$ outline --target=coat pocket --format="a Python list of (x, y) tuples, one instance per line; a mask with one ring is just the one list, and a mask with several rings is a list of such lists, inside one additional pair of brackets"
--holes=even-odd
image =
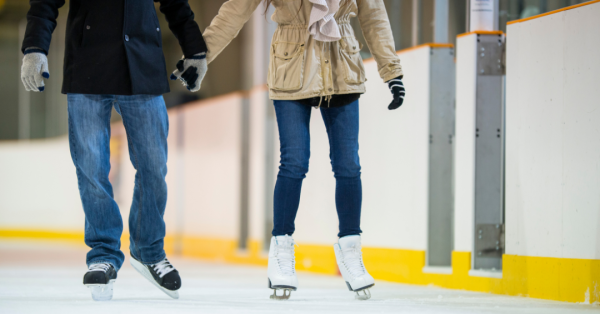
[(91, 36), (90, 31), (91, 33), (90, 17), (89, 12), (85, 12), (83, 20), (82, 31), (82, 35), (80, 45), (80, 47), (86, 47), (88, 44), (89, 37)]
[(155, 34), (155, 43), (157, 47), (161, 47), (162, 45), (162, 38), (160, 30), (160, 26), (156, 11), (156, 10), (152, 5), (151, 11), (154, 19), (152, 24), (150, 25), (155, 25), (155, 27), (149, 32)]
[(301, 89), (303, 85), (303, 80), (305, 57), (305, 47), (304, 43), (275, 42), (272, 46), (270, 68), (269, 66), (268, 84), (270, 89), (282, 91), (291, 91)]
[(365, 71), (364, 66), (360, 52), (362, 48), (362, 44), (353, 37), (345, 37), (340, 40), (340, 52), (341, 58), (345, 72), (345, 82), (349, 84), (363, 84), (366, 80)]

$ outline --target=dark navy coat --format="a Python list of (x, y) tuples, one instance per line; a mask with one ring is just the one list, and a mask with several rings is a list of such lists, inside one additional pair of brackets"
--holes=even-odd
[[(160, 9), (165, 15), (171, 30), (178, 39), (184, 55), (188, 57), (208, 50), (187, 0), (129, 0), (71, 0), (67, 24), (64, 68), (63, 93), (132, 95), (141, 94), (152, 94), (157, 95), (169, 92), (168, 77), (162, 48), (161, 31), (153, 2), (160, 2)], [(64, 5), (65, 0), (30, 0), (30, 9), (27, 15), (27, 26), (22, 48), (37, 47), (48, 51), (52, 33), (55, 29), (58, 9)]]

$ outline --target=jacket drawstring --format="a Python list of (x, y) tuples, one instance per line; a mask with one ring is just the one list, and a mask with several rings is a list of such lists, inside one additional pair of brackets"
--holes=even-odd
[(328, 109), (330, 105), (330, 101), (332, 100), (333, 95), (329, 95), (325, 96), (320, 96), (320, 99), (319, 104), (317, 108), (318, 109), (320, 108), (323, 100), (323, 97), (325, 97), (325, 101), (329, 104), (327, 104)]
[[(326, 56), (325, 53), (325, 45), (327, 45), (327, 53), (329, 54), (331, 51), (331, 42), (323, 42), (321, 46), (321, 56)], [(330, 105), (330, 102), (332, 98), (333, 95), (325, 95), (327, 96), (320, 96), (320, 99), (319, 104), (317, 107), (318, 110), (321, 106), (323, 99), (323, 97), (325, 97), (325, 101), (327, 102), (327, 106), (329, 109)], [(324, 79), (325, 77), (325, 75), (329, 75), (329, 72), (325, 73), (322, 70), (322, 75)]]

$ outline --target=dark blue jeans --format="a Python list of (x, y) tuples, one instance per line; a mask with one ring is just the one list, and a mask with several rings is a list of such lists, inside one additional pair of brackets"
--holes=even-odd
[(110, 119), (113, 106), (121, 116), (126, 130), (131, 161), (136, 170), (134, 195), (129, 218), (130, 244), (131, 255), (145, 264), (154, 264), (165, 258), (164, 248), (165, 224), (163, 219), (167, 198), (167, 189), (165, 178), (167, 171), (167, 150), (168, 118), (163, 96), (140, 95), (128, 96), (68, 94), (69, 136), (71, 154), (76, 170), (80, 194), (85, 214), (85, 242), (91, 249), (87, 255), (87, 264), (102, 262), (111, 263), (117, 270), (123, 265), (124, 255), (120, 249), (120, 239), (123, 229), (122, 217), (113, 195), (112, 185), (109, 181), (110, 163)]
[[(292, 235), (295, 230), (295, 219), (299, 205), (302, 182), (308, 171), (310, 152), (310, 136), (309, 127), (312, 107), (293, 101), (283, 101), (275, 100), (274, 103), (279, 130), (281, 153), (281, 160), (274, 193), (274, 228), (272, 232), (273, 236)], [(359, 114), (358, 101), (346, 106), (320, 109), (323, 120), (325, 124), (330, 145), (330, 158), (336, 182), (335, 199), (337, 212), (339, 220), (339, 237), (361, 234), (360, 222), (362, 198), (361, 171), (358, 152)]]

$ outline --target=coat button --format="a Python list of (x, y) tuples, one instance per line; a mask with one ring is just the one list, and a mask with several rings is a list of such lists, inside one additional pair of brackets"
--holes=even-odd
[(356, 46), (353, 46), (353, 50), (357, 49), (356, 48)]
[(328, 62), (329, 64), (329, 60), (325, 60), (326, 65)]
[(125, 40), (128, 41), (129, 41), (129, 36), (127, 35), (125, 35)]
[(86, 27), (87, 30), (90, 30), (91, 27), (88, 25)]
[(286, 52), (285, 51), (284, 56), (288, 56), (288, 52)]
[(158, 28), (156, 28), (156, 31), (159, 32), (161, 30)]
[(328, 89), (330, 92), (334, 90), (331, 88)]

